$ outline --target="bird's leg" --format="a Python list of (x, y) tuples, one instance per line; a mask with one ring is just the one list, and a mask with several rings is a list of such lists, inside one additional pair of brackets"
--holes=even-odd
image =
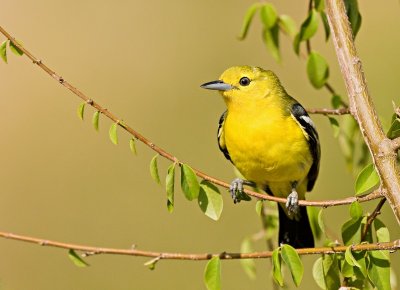
[(292, 183), (292, 191), (287, 198), (286, 207), (288, 210), (289, 217), (290, 216), (295, 215), (299, 212), (298, 195), (297, 190), (296, 192), (297, 181), (296, 181)]
[(254, 187), (256, 183), (238, 178), (235, 178), (231, 183), (230, 188), (229, 186), (229, 191), (234, 202), (234, 203), (238, 203), (242, 200), (246, 200), (248, 201), (252, 199), (248, 196), (248, 195), (244, 193), (244, 187), (242, 186), (246, 185)]

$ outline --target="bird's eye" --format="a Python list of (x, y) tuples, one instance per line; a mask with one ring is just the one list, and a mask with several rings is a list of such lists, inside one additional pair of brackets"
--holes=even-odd
[(251, 82), (249, 78), (247, 77), (242, 77), (239, 82), (240, 85), (243, 86), (248, 86), (250, 83)]

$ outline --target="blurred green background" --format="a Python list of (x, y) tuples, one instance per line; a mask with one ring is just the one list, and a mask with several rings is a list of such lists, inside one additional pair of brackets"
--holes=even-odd
[[(199, 88), (199, 84), (216, 79), (229, 66), (247, 64), (272, 69), (277, 73), (288, 92), (307, 107), (330, 107), (330, 98), (326, 91), (313, 89), (307, 80), (304, 59), (295, 57), (289, 38), (282, 37), (283, 64), (276, 64), (261, 41), (261, 28), (257, 17), (247, 39), (241, 43), (237, 38), (246, 8), (254, 1), (188, 1), (180, 0), (160, 1), (84, 1), (14, 0), (3, 1), (0, 12), (0, 24), (18, 39), (39, 58), (65, 78), (147, 137), (185, 162), (213, 176), (229, 181), (234, 177), (233, 170), (218, 149), (216, 141), (217, 122), (225, 107), (219, 95)], [(190, 252), (209, 252), (238, 251), (243, 238), (259, 231), (262, 225), (254, 209), (255, 201), (233, 205), (228, 194), (224, 194), (225, 207), (220, 222), (212, 221), (201, 212), (195, 202), (189, 203), (178, 192), (174, 214), (166, 211), (164, 189), (152, 182), (147, 166), (154, 152), (137, 143), (138, 157), (131, 156), (128, 144), (129, 136), (119, 130), (120, 143), (117, 147), (108, 140), (109, 121), (101, 117), (99, 134), (93, 129), (90, 120), (93, 110), (87, 107), (85, 123), (75, 116), (80, 100), (36, 67), (28, 59), (9, 55), (9, 64), (0, 63), (1, 91), (0, 185), (0, 230), (74, 243), (130, 249), (133, 244), (144, 250)], [(142, 265), (149, 259), (133, 257), (101, 255), (87, 258), (92, 267), (81, 269), (73, 265), (67, 256), (67, 251), (0, 239), (0, 288), (5, 290), (32, 289), (204, 289), (203, 274), (205, 262), (161, 261), (153, 272)], [(377, 1), (360, 1), (363, 23), (357, 39), (357, 46), (378, 112), (387, 123), (391, 114), (393, 100), (399, 103), (398, 80), (400, 41), (400, 7), (398, 1), (391, 0), (384, 3)], [(321, 116), (313, 116), (320, 133), (322, 148), (322, 165), (319, 179), (310, 199), (344, 198), (353, 194), (353, 176), (348, 171), (327, 119)], [(269, 260), (261, 260), (257, 262), (258, 278), (254, 281), (248, 280), (238, 261), (224, 261), (222, 265), (222, 284), (224, 289), (269, 289), (271, 285)], [(313, 47), (327, 57), (331, 65), (330, 81), (344, 97), (345, 91), (331, 43), (325, 44), (321, 25)], [(324, 217), (335, 238), (340, 239), (340, 226), (348, 217), (348, 206), (326, 209)], [(307, 1), (286, 1), (273, 1), (279, 12), (291, 15), (299, 25), (306, 15)], [(318, 289), (311, 275), (312, 263), (317, 257), (303, 257), (306, 271), (301, 289)], [(385, 205), (381, 219), (390, 225), (392, 240), (399, 238), (399, 230), (389, 207)], [(394, 271), (400, 272), (399, 253), (391, 254)], [(170, 162), (159, 159), (160, 172), (163, 177)], [(375, 201), (362, 205), (366, 211), (372, 211)], [(259, 242), (256, 250), (265, 250), (264, 243)]]

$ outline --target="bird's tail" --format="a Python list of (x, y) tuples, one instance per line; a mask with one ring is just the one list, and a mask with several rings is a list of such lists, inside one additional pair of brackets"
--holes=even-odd
[(298, 220), (290, 219), (280, 205), (278, 205), (279, 211), (279, 244), (283, 243), (288, 244), (295, 248), (310, 248), (314, 247), (314, 240), (313, 235), (307, 213), (306, 207), (301, 206), (299, 210), (299, 214), (300, 218)]

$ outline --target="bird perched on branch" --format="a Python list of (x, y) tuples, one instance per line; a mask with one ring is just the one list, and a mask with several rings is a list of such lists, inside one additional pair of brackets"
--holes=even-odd
[(227, 159), (231, 161), (246, 180), (236, 178), (231, 184), (230, 191), (234, 202), (251, 199), (243, 192), (243, 185), (249, 185), (263, 190), (267, 193), (275, 196), (288, 198), (286, 205), (280, 204), (279, 209), (279, 243), (289, 244), (296, 248), (314, 247), (314, 240), (307, 214), (306, 207), (299, 207), (298, 200), (305, 198), (305, 193), (312, 190), (319, 172), (320, 154), (320, 146), (317, 132), (315, 126), (306, 111), (295, 99), (288, 95), (278, 78), (273, 72), (258, 67), (242, 66), (236, 66), (226, 70), (218, 80), (202, 84), (202, 88), (220, 91), (226, 104), (227, 109), (220, 118), (218, 130), (218, 140), (219, 148)]

